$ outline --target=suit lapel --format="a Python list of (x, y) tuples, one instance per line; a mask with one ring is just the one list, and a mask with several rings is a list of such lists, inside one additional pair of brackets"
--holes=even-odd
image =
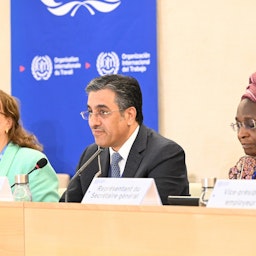
[(147, 131), (145, 126), (143, 125), (141, 125), (139, 132), (134, 142), (130, 151), (122, 177), (136, 177), (136, 173), (138, 170), (141, 162), (143, 158), (143, 151), (145, 150), (147, 141)]
[(109, 168), (110, 164), (110, 158), (109, 149), (107, 148), (105, 148), (101, 154), (100, 156), (100, 160), (102, 171), (101, 177), (108, 177)]
[[(136, 173), (139, 169), (140, 164), (144, 156), (143, 152), (146, 148), (147, 140), (147, 130), (145, 126), (141, 124), (139, 132), (133, 144), (128, 157), (124, 171), (122, 177), (136, 177)], [(101, 177), (108, 177), (110, 162), (110, 158), (109, 149), (107, 148), (106, 147), (102, 153), (101, 152), (100, 159), (102, 171)]]

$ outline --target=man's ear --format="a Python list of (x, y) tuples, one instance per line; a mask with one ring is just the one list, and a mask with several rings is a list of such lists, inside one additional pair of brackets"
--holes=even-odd
[(127, 119), (128, 126), (129, 125), (135, 124), (133, 123), (136, 122), (136, 118), (137, 112), (135, 107), (130, 107), (125, 110), (125, 111)]

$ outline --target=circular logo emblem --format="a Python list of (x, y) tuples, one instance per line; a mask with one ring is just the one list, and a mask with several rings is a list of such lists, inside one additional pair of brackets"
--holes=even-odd
[(117, 74), (119, 69), (120, 64), (118, 56), (114, 51), (106, 53), (107, 52), (101, 52), (98, 56), (96, 66), (97, 66), (97, 70), (100, 75), (115, 74)]
[(49, 56), (45, 55), (46, 56), (35, 56), (33, 60), (32, 59), (31, 70), (32, 74), (35, 79), (39, 81), (40, 80), (48, 80), (50, 77), (52, 73), (53, 67), (52, 62)]

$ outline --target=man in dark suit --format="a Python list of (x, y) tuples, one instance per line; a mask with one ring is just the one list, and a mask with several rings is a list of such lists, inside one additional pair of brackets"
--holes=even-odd
[[(159, 194), (163, 204), (168, 204), (168, 195), (189, 195), (189, 186), (185, 161), (185, 155), (184, 151), (177, 143), (162, 136), (151, 129), (143, 125), (142, 100), (142, 93), (138, 81), (134, 78), (128, 76), (118, 75), (106, 75), (92, 80), (88, 85), (86, 89), (88, 96), (88, 100), (87, 104), (88, 110), (81, 112), (82, 117), (89, 121), (89, 125), (95, 138), (95, 143), (86, 148), (81, 157), (78, 165), (77, 170), (96, 152), (99, 147), (104, 148), (100, 155), (91, 162), (81, 174), (71, 181), (68, 190), (68, 202), (81, 202), (94, 176), (100, 171), (102, 177), (113, 177), (114, 171), (110, 164), (114, 153), (118, 152), (120, 157), (118, 164), (118, 170), (120, 177), (150, 178), (154, 178)], [(65, 193), (59, 201), (64, 201)]]

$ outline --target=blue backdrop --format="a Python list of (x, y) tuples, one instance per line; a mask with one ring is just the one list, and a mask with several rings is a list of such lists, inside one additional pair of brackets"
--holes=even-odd
[(106, 74), (118, 73), (132, 76), (138, 79), (142, 88), (143, 98), (144, 123), (157, 131), (158, 129), (157, 57), (156, 24), (156, 0), (94, 0), (80, 1), (28, 0), (11, 0), (11, 68), (12, 72), (11, 83), (12, 94), (20, 99), (22, 119), (26, 129), (35, 133), (44, 146), (44, 150), (56, 171), (69, 173), (73, 175), (80, 156), (85, 147), (94, 141), (87, 122), (82, 119), (79, 113), (86, 108), (87, 97), (84, 90), (88, 82), (95, 77)]

